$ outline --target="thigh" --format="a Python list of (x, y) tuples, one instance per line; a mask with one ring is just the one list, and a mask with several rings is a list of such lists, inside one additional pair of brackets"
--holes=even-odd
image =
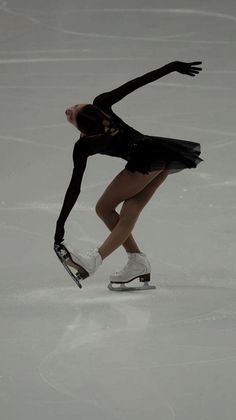
[(107, 187), (102, 195), (99, 199), (96, 205), (96, 210), (99, 211), (115, 209), (120, 203), (134, 196), (139, 193), (159, 174), (163, 171), (163, 169), (150, 172), (149, 174), (143, 174), (137, 171), (133, 172), (128, 171), (127, 169), (123, 169), (113, 180)]
[(162, 184), (169, 174), (169, 170), (164, 170), (156, 176), (151, 182), (146, 185), (144, 189), (134, 196), (124, 202), (123, 206), (121, 209), (120, 215), (124, 214), (123, 213), (123, 208), (126, 208), (126, 202), (128, 205), (131, 201), (139, 210), (140, 211), (145, 207), (161, 184)]

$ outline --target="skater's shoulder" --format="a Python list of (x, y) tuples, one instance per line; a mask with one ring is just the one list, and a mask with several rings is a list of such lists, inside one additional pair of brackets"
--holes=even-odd
[(83, 137), (81, 137), (75, 142), (74, 147), (74, 152), (85, 152), (88, 147), (88, 142), (86, 141), (87, 137), (85, 136)]
[(74, 161), (79, 159), (80, 158), (85, 157), (87, 154), (87, 150), (86, 143), (82, 141), (81, 142), (82, 138), (81, 138), (74, 144), (73, 153), (73, 159)]
[(102, 109), (103, 110), (110, 110), (110, 104), (108, 99), (110, 98), (110, 93), (108, 92), (104, 92), (96, 96), (93, 100), (93, 105), (94, 105)]

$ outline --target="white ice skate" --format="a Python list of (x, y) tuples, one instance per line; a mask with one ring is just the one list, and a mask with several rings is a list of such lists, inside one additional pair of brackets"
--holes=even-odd
[(86, 278), (89, 276), (93, 275), (95, 273), (102, 263), (102, 258), (98, 251), (98, 248), (93, 248), (88, 251), (87, 251), (86, 255), (81, 255), (78, 251), (73, 249), (70, 244), (65, 244), (65, 241), (64, 244), (69, 252), (69, 256), (68, 256), (66, 261), (67, 265), (76, 269), (77, 270), (77, 274), (80, 276), (81, 280)]
[[(149, 285), (151, 269), (151, 266), (146, 256), (146, 254), (142, 253), (128, 253), (128, 262), (124, 268), (120, 271), (110, 275), (108, 288), (113, 291), (119, 291), (142, 290), (148, 290), (157, 288), (153, 285)], [(139, 278), (139, 281), (143, 283), (143, 286), (126, 286), (127, 283), (131, 283), (135, 278)]]

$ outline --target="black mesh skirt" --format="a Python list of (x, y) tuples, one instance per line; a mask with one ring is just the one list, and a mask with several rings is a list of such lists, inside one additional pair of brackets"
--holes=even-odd
[(132, 172), (137, 171), (146, 174), (155, 170), (162, 169), (164, 164), (166, 170), (167, 168), (171, 174), (189, 168), (196, 168), (198, 164), (204, 160), (199, 157), (201, 153), (201, 147), (200, 143), (177, 139), (149, 136), (145, 135), (145, 136), (132, 144), (130, 150), (130, 157), (125, 167), (128, 170)]

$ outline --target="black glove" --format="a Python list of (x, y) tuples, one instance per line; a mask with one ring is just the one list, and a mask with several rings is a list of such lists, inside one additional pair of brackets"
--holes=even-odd
[(175, 66), (175, 71), (176, 71), (182, 74), (186, 74), (190, 76), (194, 76), (200, 72), (201, 70), (202, 72), (202, 68), (198, 67), (195, 66), (203, 63), (200, 61), (196, 62), (184, 63), (186, 62), (175, 61), (174, 64), (175, 63), (174, 68)]
[(54, 240), (56, 244), (60, 244), (64, 239), (65, 229), (64, 231), (64, 226), (57, 223), (56, 226), (56, 231), (54, 236)]

